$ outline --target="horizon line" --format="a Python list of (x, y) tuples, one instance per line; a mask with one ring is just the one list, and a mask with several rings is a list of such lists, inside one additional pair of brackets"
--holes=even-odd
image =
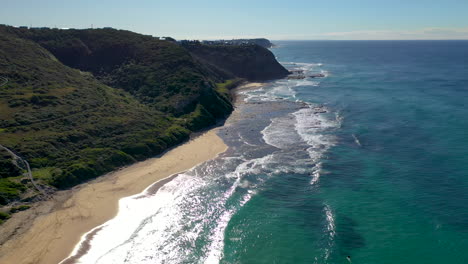
[[(153, 37), (171, 37), (177, 40), (225, 40), (246, 39), (263, 38), (267, 39), (271, 41), (468, 41), (468, 37), (466, 38), (444, 38), (426, 39), (422, 38), (416, 39), (401, 39), (397, 38), (393, 39), (333, 39), (324, 39), (320, 38), (314, 39), (307, 38), (301, 39), (297, 38), (285, 39), (279, 39), (271, 38), (264, 36), (245, 36), (215, 37), (197, 38), (189, 37), (181, 38), (173, 36), (167, 34), (159, 36), (149, 33), (140, 32), (122, 28), (116, 28), (111, 26), (93, 27), (68, 27), (62, 27), (53, 26), (55, 27), (45, 26), (34, 26), (30, 25), (22, 25), (30, 29), (45, 28), (63, 30), (87, 30), (91, 29), (93, 30), (111, 28), (117, 30), (121, 30), (133, 32), (139, 34), (145, 35), (149, 35)], [(23, 26), (19, 26), (1, 23), (0, 25), (4, 26), (8, 26), (18, 28)]]

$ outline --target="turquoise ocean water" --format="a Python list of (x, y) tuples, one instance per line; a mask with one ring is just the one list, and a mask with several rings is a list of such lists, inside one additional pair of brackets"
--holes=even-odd
[(83, 263), (349, 263), (345, 256), (351, 256), (352, 263), (468, 263), (468, 41), (284, 41), (272, 50), (282, 64), (292, 70), (302, 70), (308, 75), (321, 72), (326, 77), (274, 81), (260, 88), (239, 91), (242, 101), (219, 133), (229, 146), (229, 150), (217, 158), (178, 176), (154, 194), (122, 199), (118, 216), (104, 225), (91, 242), (91, 250), (80, 259)]

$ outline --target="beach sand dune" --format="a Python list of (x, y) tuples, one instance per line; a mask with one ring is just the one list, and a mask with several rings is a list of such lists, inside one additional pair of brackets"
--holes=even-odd
[(160, 157), (146, 160), (108, 174), (88, 183), (76, 187), (71, 190), (58, 192), (53, 199), (37, 204), (31, 209), (17, 214), (1, 227), (0, 242), (5, 241), (0, 248), (0, 263), (10, 264), (51, 264), (60, 262), (71, 253), (83, 234), (113, 218), (117, 213), (119, 199), (139, 193), (154, 183), (170, 176), (187, 170), (198, 164), (215, 157), (226, 150), (227, 146), (216, 134), (215, 128), (190, 141), (169, 151)]

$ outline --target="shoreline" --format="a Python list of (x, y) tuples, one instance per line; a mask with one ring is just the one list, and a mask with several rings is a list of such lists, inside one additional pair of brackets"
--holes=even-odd
[[(16, 214), (13, 218), (2, 226), (2, 228), (15, 228), (11, 236), (0, 248), (0, 263), (25, 263), (49, 264), (64, 261), (72, 254), (85, 236), (103, 224), (116, 216), (118, 212), (118, 202), (122, 198), (138, 194), (146, 190), (153, 192), (182, 172), (186, 171), (201, 163), (214, 158), (227, 150), (227, 146), (216, 133), (219, 128), (214, 128), (203, 133), (197, 137), (168, 151), (161, 156), (145, 160), (104, 175), (87, 183), (82, 184), (70, 190), (58, 192), (51, 200), (42, 202), (30, 209)], [(16, 225), (11, 222), (18, 221)], [(29, 224), (29, 228), (23, 226)]]

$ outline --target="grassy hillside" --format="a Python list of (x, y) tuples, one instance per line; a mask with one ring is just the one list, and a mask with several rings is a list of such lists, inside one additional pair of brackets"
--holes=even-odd
[(160, 110), (166, 112), (170, 112), (178, 115), (193, 111), (196, 106), (196, 102), (201, 95), (210, 95), (209, 91), (214, 87), (214, 82), (222, 81), (205, 71), (202, 65), (196, 62), (184, 48), (172, 42), (160, 40), (147, 36), (127, 31), (114, 29), (74, 30), (42, 29), (43, 30), (10, 29), (19, 37), (33, 40), (49, 51), (60, 61), (67, 66), (89, 72), (102, 82), (114, 88), (120, 88), (130, 93), (144, 103), (150, 104)]
[[(0, 77), (9, 81), (0, 88), (0, 143), (16, 152), (30, 162), (35, 179), (50, 192), (55, 188), (67, 188), (105, 173), (127, 164), (153, 156), (187, 139), (191, 132), (207, 127), (233, 111), (229, 89), (239, 81), (231, 81), (239, 76), (227, 67), (221, 69), (193, 57), (187, 49), (169, 41), (162, 41), (155, 38), (126, 31), (110, 29), (84, 30), (64, 30), (50, 29), (32, 30), (0, 26)], [(32, 201), (37, 194), (28, 179), (22, 175), (23, 171), (14, 166), (10, 156), (0, 151), (0, 205), (10, 204), (15, 201)]]
[[(0, 143), (16, 151), (30, 162), (32, 167), (42, 169), (41, 176), (45, 182), (58, 187), (67, 187), (147, 156), (159, 153), (165, 149), (187, 138), (189, 131), (181, 126), (179, 120), (139, 102), (134, 96), (122, 90), (114, 89), (99, 82), (89, 74), (65, 66), (47, 51), (31, 41), (21, 39), (1, 33), (0, 38), (0, 75), (8, 78), (9, 82), (0, 89)], [(0, 184), (0, 197), (4, 194), (2, 186), (11, 186), (9, 174), (0, 172), (4, 185)], [(2, 154), (2, 164), (9, 164)], [(5, 199), (0, 198), (0, 202), (5, 203)]]

